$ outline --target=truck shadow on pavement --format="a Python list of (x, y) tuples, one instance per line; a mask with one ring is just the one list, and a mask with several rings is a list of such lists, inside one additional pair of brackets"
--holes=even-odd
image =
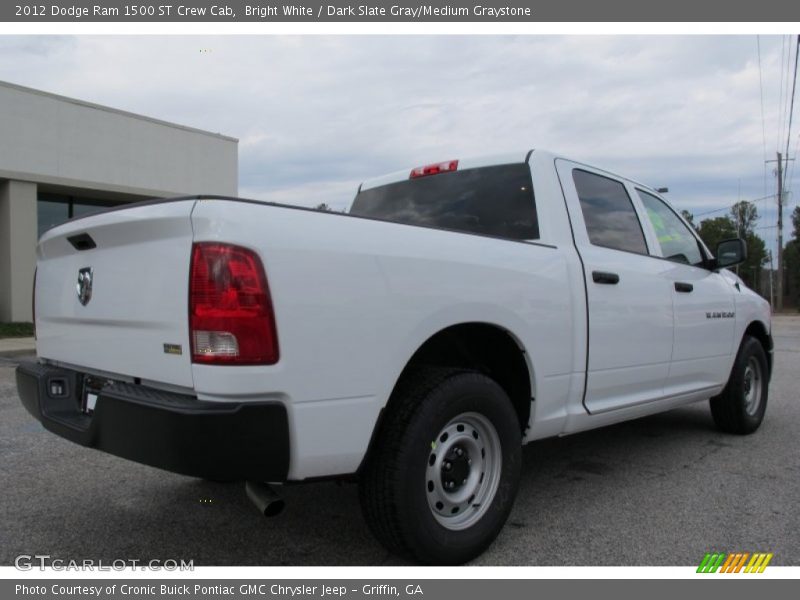
[[(214, 483), (175, 475), (84, 449), (47, 434), (42, 437), (36, 454), (52, 457), (53, 469), (27, 480), (20, 491), (22, 504), (10, 507), (17, 524), (7, 528), (3, 564), (13, 564), (15, 554), (44, 553), (63, 560), (101, 559), (105, 563), (120, 559), (193, 561), (194, 565), (348, 565), (405, 564), (404, 560), (388, 554), (372, 537), (360, 513), (356, 484), (329, 482), (282, 486), (280, 492), (287, 504), (283, 513), (270, 519), (263, 518), (245, 496), (243, 483)], [(504, 532), (476, 564), (574, 564), (575, 554), (562, 563), (556, 548), (569, 552), (568, 536), (601, 514), (610, 516), (611, 522), (650, 510), (648, 481), (672, 480), (671, 485), (681, 485), (681, 473), (690, 471), (700, 458), (738, 441), (714, 431), (705, 403), (568, 437), (535, 442), (525, 447), (520, 493)]]

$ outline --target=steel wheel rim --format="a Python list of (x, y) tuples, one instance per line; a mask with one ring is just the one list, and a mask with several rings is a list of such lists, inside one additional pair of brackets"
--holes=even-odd
[(762, 378), (761, 365), (755, 357), (751, 357), (748, 361), (743, 378), (745, 410), (748, 415), (755, 415), (760, 406), (762, 391)]
[(469, 528), (480, 520), (489, 508), (498, 490), (502, 466), (502, 449), (499, 436), (493, 424), (484, 416), (478, 413), (471, 412), (459, 415), (448, 422), (431, 443), (426, 470), (425, 491), (431, 513), (439, 524), (450, 530), (461, 530)]

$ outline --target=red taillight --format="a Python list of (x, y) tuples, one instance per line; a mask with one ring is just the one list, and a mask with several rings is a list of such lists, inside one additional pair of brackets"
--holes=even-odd
[(191, 263), (189, 311), (192, 360), (197, 363), (246, 365), (275, 364), (279, 357), (277, 334), (272, 304), (265, 273), (259, 257), (250, 250), (232, 245), (216, 243), (197, 243), (193, 246)]
[(410, 175), (410, 179), (418, 178), (441, 173), (456, 171), (458, 167), (459, 160), (452, 160), (423, 166), (412, 169)]

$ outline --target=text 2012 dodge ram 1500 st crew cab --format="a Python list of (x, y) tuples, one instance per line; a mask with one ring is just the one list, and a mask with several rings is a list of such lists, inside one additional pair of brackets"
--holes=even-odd
[(41, 236), (34, 292), (38, 363), (22, 364), (17, 371), (18, 390), (25, 407), (51, 431), (77, 443), (171, 471), (204, 478), (247, 480), (251, 497), (269, 512), (268, 483), (357, 475), (364, 515), (373, 533), (387, 548), (425, 563), (459, 563), (477, 556), (496, 538), (511, 510), (520, 477), (521, 444), (637, 418), (708, 398), (715, 423), (724, 431), (746, 435), (759, 427), (766, 409), (772, 350), (770, 306), (725, 268), (744, 259), (742, 240), (723, 241), (713, 256), (683, 219), (651, 188), (608, 172), (538, 150), (494, 158), (452, 161), (402, 171), (361, 184), (348, 215), (232, 198), (195, 197), (145, 203), (73, 220)]

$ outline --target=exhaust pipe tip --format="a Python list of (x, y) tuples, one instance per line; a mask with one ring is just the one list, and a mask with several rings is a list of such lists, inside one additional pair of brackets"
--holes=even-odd
[(268, 518), (273, 517), (278, 515), (282, 512), (285, 507), (285, 502), (282, 498), (277, 498), (269, 503), (263, 510), (263, 515)]
[(276, 516), (282, 512), (285, 506), (285, 502), (274, 490), (271, 486), (265, 483), (252, 481), (247, 481), (245, 485), (246, 494), (262, 515), (266, 517), (272, 517)]

